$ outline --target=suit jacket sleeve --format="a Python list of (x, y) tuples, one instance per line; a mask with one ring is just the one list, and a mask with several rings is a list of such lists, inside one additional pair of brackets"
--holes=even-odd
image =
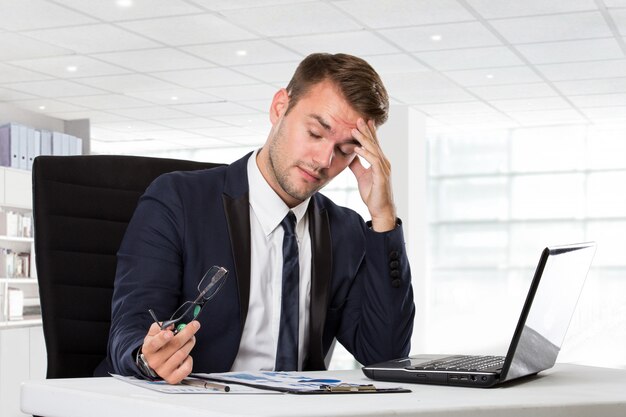
[(415, 309), (411, 280), (410, 266), (407, 258), (401, 221), (399, 220), (395, 230), (381, 233), (376, 232), (366, 226), (364, 233), (364, 255), (358, 267), (358, 271), (353, 281), (342, 309), (341, 320), (337, 334), (337, 338), (355, 357), (361, 364), (370, 364), (406, 356), (409, 354)]
[(147, 310), (153, 309), (159, 319), (164, 320), (162, 313), (175, 310), (179, 301), (182, 286), (181, 235), (184, 223), (180, 201), (167, 176), (162, 176), (153, 183), (139, 201), (138, 206), (128, 227), (117, 256), (117, 269), (112, 304), (112, 319), (109, 340), (109, 358), (115, 372), (119, 374), (141, 376), (134, 362), (133, 352), (141, 345), (153, 320)]

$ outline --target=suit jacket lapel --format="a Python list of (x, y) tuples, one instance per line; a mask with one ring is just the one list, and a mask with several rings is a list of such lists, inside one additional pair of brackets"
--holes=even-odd
[(316, 370), (325, 369), (323, 346), (322, 339), (327, 310), (329, 281), (332, 273), (332, 258), (330, 228), (326, 209), (317, 202), (314, 196), (311, 200), (309, 208), (309, 228), (312, 249), (311, 276), (311, 292), (310, 317), (309, 342), (306, 361), (304, 365), (304, 370)]
[(249, 190), (247, 174), (247, 162), (251, 154), (249, 154), (228, 166), (222, 200), (228, 226), (231, 247), (239, 291), (240, 321), (241, 331), (243, 331), (248, 311), (250, 291), (250, 275), (251, 247), (249, 205)]

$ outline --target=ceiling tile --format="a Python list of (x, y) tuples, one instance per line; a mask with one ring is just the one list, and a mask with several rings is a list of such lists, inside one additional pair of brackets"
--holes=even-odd
[(482, 102), (474, 100), (475, 101), (446, 103), (422, 104), (417, 104), (412, 107), (414, 107), (429, 115), (444, 114), (453, 114), (468, 113), (472, 114), (477, 113), (495, 113), (493, 108)]
[(570, 99), (576, 106), (581, 108), (596, 107), (605, 107), (626, 106), (626, 93), (615, 93), (613, 94), (585, 95), (579, 96), (571, 96)]
[(42, 80), (50, 79), (52, 77), (37, 72), (31, 71), (10, 65), (7, 65), (0, 62), (0, 85), (15, 82), (29, 81)]
[(155, 130), (162, 130), (162, 127), (152, 123), (142, 121), (134, 120), (127, 121), (107, 122), (102, 122), (98, 123), (98, 128), (113, 130), (123, 132), (133, 133), (136, 132), (147, 132)]
[(199, 116), (216, 118), (221, 115), (247, 114), (252, 111), (248, 108), (235, 103), (227, 102), (220, 102), (218, 103), (210, 103), (188, 104), (177, 106), (177, 108), (188, 113)]
[(277, 83), (285, 87), (293, 75), (298, 63), (285, 63), (267, 64), (251, 65), (236, 67), (237, 70), (251, 77), (256, 78), (257, 82), (259, 81), (267, 83)]
[(512, 52), (506, 47), (489, 47), (485, 48), (477, 48), (454, 50), (423, 52), (415, 53), (414, 55), (439, 71), (464, 69), (497, 67), (523, 65), (523, 62)]
[(233, 85), (252, 84), (258, 82), (237, 72), (224, 68), (206, 68), (208, 69), (185, 70), (162, 72), (156, 72), (152, 74), (153, 76), (175, 84), (189, 88), (197, 88), (217, 86)]
[(191, 129), (191, 131), (203, 136), (218, 138), (224, 138), (236, 136), (250, 136), (250, 131), (242, 127), (234, 126), (227, 126), (223, 127), (203, 128)]
[(524, 126), (533, 125), (550, 125), (566, 123), (584, 123), (588, 121), (581, 114), (574, 110), (562, 109), (564, 110), (546, 110), (536, 111), (514, 112), (509, 112), (507, 113), (510, 117)]
[(96, 140), (92, 142), (92, 153), (101, 154), (117, 154), (142, 155), (142, 152), (149, 154), (154, 151), (176, 150), (185, 147), (183, 145), (147, 138), (143, 136), (138, 139), (140, 140), (124, 140), (112, 142), (102, 141), (101, 135), (110, 138), (114, 136), (109, 131), (104, 130), (96, 132), (97, 136), (93, 135)]
[(513, 84), (507, 85), (483, 86), (469, 87), (468, 89), (475, 94), (486, 100), (511, 99), (519, 98), (548, 97), (557, 95), (557, 92), (547, 84), (542, 82), (542, 83)]
[(511, 43), (524, 43), (558, 41), (572, 39), (601, 38), (611, 37), (612, 34), (600, 12), (583, 12), (583, 13), (540, 16), (522, 18), (495, 20), (489, 22)]
[(620, 60), (600, 61), (573, 63), (553, 64), (537, 65), (537, 69), (545, 75), (549, 79), (553, 81), (584, 79), (606, 78), (621, 77), (626, 77), (626, 58)]
[(95, 87), (107, 92), (123, 94), (128, 93), (135, 92), (174, 89), (178, 87), (172, 84), (148, 75), (138, 74), (128, 74), (126, 75), (121, 75), (81, 78), (76, 81), (89, 86)]
[(57, 112), (59, 113), (52, 112), (48, 115), (64, 120), (68, 120), (89, 119), (92, 127), (98, 123), (103, 122), (121, 121), (124, 120), (128, 120), (127, 118), (117, 115), (102, 111), (90, 110), (83, 110), (85, 111), (71, 112)]
[(319, 2), (311, 2), (309, 3), (287, 4), (276, 6), (261, 7), (221, 12), (228, 20), (265, 36), (283, 36), (312, 34), (328, 32), (343, 31), (362, 29), (354, 20), (344, 13), (325, 3)]
[(363, 55), (362, 58), (366, 60), (381, 76), (384, 82), (389, 75), (389, 74), (415, 72), (426, 72), (431, 70), (425, 66), (412, 56), (408, 54), (386, 54), (384, 55)]
[(38, 96), (42, 97), (57, 98), (77, 96), (98, 94), (103, 92), (100, 90), (79, 84), (71, 81), (61, 80), (50, 80), (46, 81), (35, 81), (19, 83), (14, 83), (6, 85), (6, 87)]
[(552, 83), (564, 94), (569, 95), (600, 94), (619, 92), (626, 92), (626, 77), (622, 77), (620, 78), (594, 79), (590, 80), (560, 81)]
[(517, 67), (508, 67), (470, 70), (450, 71), (444, 73), (446, 75), (460, 84), (465, 86), (488, 85), (510, 84), (517, 83), (530, 83), (542, 81), (538, 75), (526, 66), (519, 66)]
[(191, 2), (202, 6), (210, 10), (216, 11), (251, 8), (256, 7), (262, 7), (274, 5), (282, 5), (306, 2), (310, 2), (312, 0), (235, 0), (237, 1), (229, 0), (190, 0)]
[(97, 24), (92, 25), (40, 30), (27, 32), (28, 36), (61, 47), (73, 50), (80, 53), (90, 53), (127, 50), (156, 47), (160, 45), (150, 40), (109, 24)]
[(208, 93), (212, 96), (221, 98), (230, 101), (237, 101), (260, 100), (265, 99), (269, 103), (274, 95), (278, 90), (278, 89), (267, 84), (254, 84), (252, 85), (218, 87), (214, 87), (201, 89), (201, 91)]
[(572, 109), (572, 107), (567, 101), (560, 97), (544, 97), (542, 98), (508, 99), (504, 100), (491, 100), (490, 103), (496, 108), (505, 112), (529, 111), (538, 110)]
[(182, 0), (133, 0), (131, 5), (127, 7), (120, 6), (114, 1), (95, 1), (73, 0), (55, 0), (56, 2), (67, 6), (98, 18), (102, 20), (114, 21), (151, 18), (165, 16), (173, 16), (183, 14), (188, 14), (202, 11), (202, 9)]
[(276, 62), (296, 62), (300, 61), (302, 57), (300, 55), (272, 42), (265, 40), (250, 40), (246, 41), (218, 43), (192, 46), (180, 48), (183, 50), (225, 67), (243, 65)]
[[(81, 55), (63, 55), (63, 56), (14, 61), (10, 61), (12, 65), (41, 72), (59, 78), (73, 78), (128, 73), (129, 71), (120, 67), (112, 65)], [(68, 70), (69, 67), (76, 67), (73, 71)]]
[(0, 20), (0, 28), (13, 31), (55, 27), (95, 23), (95, 19), (43, 0), (21, 0), (17, 1), (2, 1), (2, 17)]
[(155, 104), (166, 105), (173, 105), (217, 101), (221, 98), (197, 90), (180, 87), (175, 89), (157, 90), (152, 90), (126, 93), (126, 95), (148, 101)]
[(624, 58), (624, 54), (615, 39), (593, 39), (591, 40), (581, 40), (532, 44), (516, 45), (515, 48), (527, 58), (530, 63), (537, 64), (585, 61), (612, 59)]
[(174, 146), (183, 147), (191, 149), (196, 148), (202, 149), (207, 148), (221, 148), (233, 146), (230, 141), (221, 139), (208, 137), (204, 136), (199, 136), (197, 137), (174, 137), (166, 141)]
[(355, 32), (349, 32), (301, 36), (294, 36), (286, 38), (276, 38), (276, 41), (300, 53), (304, 56), (317, 52), (338, 53), (346, 53), (359, 56), (366, 54), (381, 54), (394, 52), (398, 52), (398, 49), (385, 40), (369, 31), (359, 31)]
[(190, 117), (188, 113), (179, 111), (172, 107), (158, 106), (151, 106), (151, 107), (116, 109), (110, 109), (109, 112), (122, 116), (134, 119), (146, 121), (152, 121), (157, 122), (161, 119), (181, 118)]
[(261, 128), (268, 133), (271, 126), (268, 114), (254, 113), (247, 113), (249, 114), (227, 115), (223, 115), (214, 117), (214, 119), (227, 124), (239, 126), (249, 128)]
[(626, 119), (626, 106), (617, 106), (613, 107), (587, 108), (581, 110), (588, 118), (597, 123), (614, 122), (618, 122), (623, 124)]
[[(129, 30), (160, 42), (166, 45), (188, 45), (238, 40), (255, 38), (255, 35), (237, 26), (218, 16), (209, 14), (204, 14), (200, 15), (196, 15), (133, 21), (129, 22), (119, 23), (119, 25)], [(164, 28), (172, 28), (169, 30), (164, 30)]]
[(103, 110), (138, 107), (144, 107), (150, 103), (130, 97), (119, 94), (103, 94), (99, 95), (76, 97), (72, 97), (64, 98), (62, 101), (90, 108)]
[(188, 129), (201, 128), (216, 127), (225, 126), (225, 124), (216, 120), (208, 118), (202, 117), (189, 117), (185, 118), (163, 119), (157, 121), (156, 123), (163, 126), (174, 129)]
[(609, 12), (615, 23), (617, 27), (619, 32), (622, 36), (626, 36), (626, 9), (614, 9)]
[(51, 99), (30, 99), (28, 100), (24, 100), (14, 101), (13, 104), (23, 109), (42, 114), (47, 114), (61, 112), (73, 112), (85, 110), (84, 107), (77, 106)]
[(513, 1), (491, 0), (466, 0), (469, 4), (473, 8), (484, 17), (488, 19), (510, 17), (560, 13), (584, 11), (598, 9), (594, 0), (535, 0)]
[(449, 80), (439, 74), (431, 72), (415, 72), (413, 73), (400, 73), (394, 74), (385, 80), (386, 86), (390, 96), (402, 102), (411, 104), (424, 103), (438, 103), (456, 101), (469, 101), (475, 98)]
[(344, 1), (335, 1), (335, 5), (365, 24), (373, 28), (387, 28), (400, 26), (421, 25), (474, 20), (473, 16), (455, 0), (439, 0), (432, 2), (409, 0), (348, 0)]
[(626, 8), (626, 0), (603, 0), (604, 5), (608, 8)]
[(55, 46), (14, 33), (0, 33), (0, 57), (2, 57), (2, 61), (6, 61), (26, 59), (50, 56), (64, 55), (68, 55), (74, 52), (71, 50)]
[(163, 130), (150, 131), (146, 133), (151, 139), (162, 140), (169, 142), (176, 143), (180, 143), (179, 140), (184, 139), (203, 139), (203, 136), (196, 133), (184, 130), (162, 129)]
[[(16, 100), (23, 100), (35, 98), (33, 95), (28, 94), (0, 87), (0, 102), (10, 102)], [(0, 77), (1, 79), (1, 74)]]
[(168, 71), (173, 70), (204, 68), (215, 66), (205, 60), (172, 48), (158, 48), (145, 50), (121, 52), (110, 53), (93, 55), (92, 57), (136, 71), (141, 72)]
[[(396, 43), (400, 47), (412, 52), (485, 46), (490, 46), (501, 45), (501, 41), (480, 23), (476, 22), (468, 22), (466, 23), (460, 23), (440, 25), (432, 25), (420, 27), (413, 27), (397, 29), (387, 29), (378, 31), (384, 36)], [(436, 42), (430, 38), (436, 34), (442, 38)]]

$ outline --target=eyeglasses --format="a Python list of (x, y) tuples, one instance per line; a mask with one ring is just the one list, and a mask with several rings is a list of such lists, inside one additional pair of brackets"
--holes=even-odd
[(186, 325), (197, 317), (206, 303), (217, 294), (225, 282), (229, 271), (222, 267), (214, 266), (206, 272), (198, 285), (199, 296), (193, 301), (187, 301), (180, 306), (172, 315), (169, 320), (162, 322), (156, 318), (155, 312), (151, 309), (148, 310), (155, 322), (159, 323), (162, 331), (174, 325), (173, 333), (175, 334), (184, 329)]

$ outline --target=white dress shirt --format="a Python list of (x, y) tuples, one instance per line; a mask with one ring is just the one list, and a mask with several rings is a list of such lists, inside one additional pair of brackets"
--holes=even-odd
[[(269, 185), (262, 175), (256, 162), (258, 150), (249, 157), (247, 169), (249, 188), (251, 242), (251, 266), (249, 306), (238, 353), (230, 371), (274, 370), (280, 323), (283, 255), (282, 248), (284, 231), (280, 224), (289, 211), (288, 207)], [(311, 274), (311, 241), (308, 229), (309, 221), (306, 214), (310, 198), (292, 209), (297, 219), (296, 234), (298, 239), (300, 276), (299, 285), (299, 339), (298, 370), (302, 369), (303, 358), (308, 339)]]

